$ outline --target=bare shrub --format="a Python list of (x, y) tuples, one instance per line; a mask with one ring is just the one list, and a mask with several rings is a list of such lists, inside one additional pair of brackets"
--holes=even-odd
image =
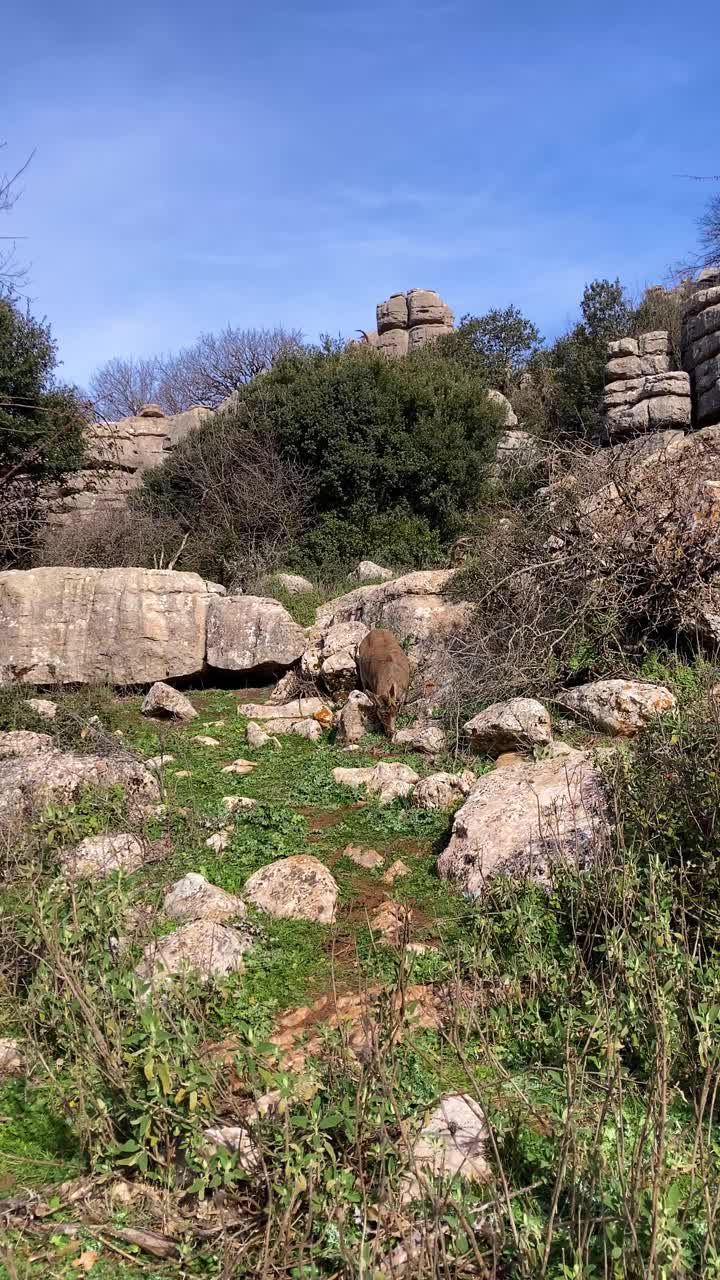
[(720, 570), (720, 527), (715, 479), (720, 461), (720, 441), (690, 437), (681, 450), (642, 455), (643, 442), (617, 449), (556, 454), (551, 465), (552, 483), (525, 507), (487, 512), (480, 548), (452, 582), (452, 594), (475, 602), (474, 618), (451, 652), (455, 707), (482, 706), (504, 696), (546, 696), (572, 678), (621, 673), (660, 639), (675, 639), (678, 632), (691, 633), (698, 608)]
[(57, 527), (45, 528), (34, 547), (33, 563), (37, 565), (60, 565), (74, 567), (120, 568), (125, 567), (163, 568), (178, 567), (179, 556), (187, 542), (187, 535), (178, 522), (170, 518), (155, 517), (143, 511), (122, 508), (107, 511)]

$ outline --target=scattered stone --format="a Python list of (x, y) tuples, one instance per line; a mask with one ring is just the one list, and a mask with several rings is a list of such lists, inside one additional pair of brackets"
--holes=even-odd
[(308, 855), (297, 855), (278, 860), (260, 869), (251, 876), (245, 886), (245, 896), (257, 907), (275, 917), (303, 919), (330, 925), (334, 918), (338, 891), (336, 882), (327, 868), (315, 857)]
[(306, 578), (300, 575), (285, 573), (277, 573), (272, 576), (275, 583), (291, 595), (313, 592), (315, 589), (312, 583)]
[(48, 749), (23, 757), (0, 761), (0, 823), (15, 822), (50, 803), (63, 803), (74, 799), (84, 787), (95, 787), (104, 791), (117, 784), (124, 788), (130, 808), (160, 799), (157, 778), (142, 764), (126, 757), (79, 755)]
[(479, 778), (467, 800), (455, 815), (450, 843), (438, 860), (438, 872), (474, 898), (481, 895), (489, 877), (499, 873), (529, 877), (539, 883), (547, 885), (551, 866), (559, 861), (584, 867), (593, 859), (608, 832), (609, 822), (601, 775), (588, 754), (565, 747), (547, 759), (494, 770)]
[(411, 1155), (412, 1171), (404, 1180), (401, 1193), (404, 1203), (419, 1198), (429, 1186), (428, 1179), (451, 1179), (459, 1177), (467, 1181), (487, 1181), (493, 1176), (486, 1155), (489, 1134), (483, 1112), (479, 1105), (468, 1094), (449, 1094), (442, 1098), (423, 1127), (413, 1146)]
[(162, 681), (158, 681), (152, 685), (143, 702), (141, 710), (144, 716), (167, 717), (184, 722), (189, 722), (196, 718), (198, 713), (188, 698), (177, 690)]
[(50, 735), (26, 730), (12, 730), (0, 732), (0, 759), (15, 758), (20, 758), (53, 748), (53, 739)]
[(381, 727), (376, 714), (374, 705), (369, 696), (359, 690), (355, 690), (350, 693), (347, 701), (338, 716), (336, 738), (339, 745), (350, 745), (358, 743), (366, 733), (380, 733)]
[(240, 758), (221, 768), (221, 772), (227, 774), (236, 774), (242, 776), (249, 774), (256, 768), (256, 763), (242, 758)]
[(631, 736), (637, 733), (653, 719), (676, 706), (676, 699), (669, 689), (663, 686), (636, 680), (610, 679), (596, 681), (567, 690), (557, 695), (556, 702), (564, 709), (569, 711), (578, 719), (604, 732), (617, 736)]
[(406, 938), (413, 919), (413, 912), (407, 905), (387, 899), (379, 905), (370, 918), (370, 926), (373, 931), (380, 934), (383, 942), (389, 945), (399, 945)]
[(221, 745), (220, 741), (213, 737), (212, 736), (200, 734), (201, 735), (196, 735), (190, 740), (200, 745), (211, 747), (218, 747)]
[(356, 660), (357, 647), (368, 633), (368, 626), (356, 621), (346, 621), (329, 627), (326, 631), (314, 631), (310, 633), (310, 643), (303, 654), (300, 666), (301, 673), (308, 681), (321, 682), (334, 697), (341, 697), (356, 687), (358, 679)]
[(471, 747), (476, 752), (493, 756), (509, 751), (530, 749), (548, 745), (552, 739), (551, 722), (549, 712), (539, 701), (527, 698), (515, 698), (506, 702), (496, 703), (482, 711), (463, 726), (463, 731), (470, 740)]
[(266, 722), (268, 731), (273, 734), (294, 734), (312, 741), (321, 741), (323, 734), (322, 726), (316, 718), (293, 721), (285, 719), (280, 719)]
[(369, 560), (363, 560), (358, 565), (355, 571), (355, 576), (360, 582), (387, 581), (392, 580), (395, 576), (392, 570), (379, 565)]
[(445, 751), (447, 747), (447, 740), (445, 732), (440, 725), (429, 722), (419, 722), (412, 726), (396, 731), (392, 740), (393, 744), (399, 746), (407, 746), (413, 751), (433, 757)]
[(164, 899), (165, 914), (171, 918), (181, 921), (206, 920), (220, 922), (232, 918), (243, 917), (246, 913), (245, 905), (241, 899), (208, 882), (206, 878), (198, 873), (188, 873), (171, 887)]
[(26, 704), (38, 716), (42, 719), (50, 721), (55, 719), (58, 709), (57, 704), (53, 701), (41, 698), (31, 698), (26, 700)]
[(398, 859), (391, 864), (382, 877), (383, 883), (390, 885), (394, 884), (395, 880), (404, 876), (410, 874), (411, 870), (402, 860)]
[(281, 674), (300, 658), (306, 646), (305, 630), (294, 622), (289, 613), (276, 601), (270, 598), (251, 596), (229, 596), (213, 598), (208, 609), (207, 632), (207, 661), (211, 667), (259, 676)]
[(272, 703), (262, 704), (247, 703), (238, 705), (238, 714), (245, 716), (249, 719), (262, 721), (282, 719), (297, 720), (313, 717), (316, 713), (325, 709), (326, 704), (318, 697), (302, 697), (282, 705), (277, 705)]
[(333, 778), (339, 784), (354, 788), (365, 787), (369, 794), (378, 796), (379, 802), (383, 805), (391, 803), (396, 799), (409, 795), (419, 780), (419, 775), (408, 766), (398, 762), (382, 762), (374, 767), (355, 768), (338, 767), (333, 770)]
[(209, 1127), (203, 1130), (204, 1152), (205, 1156), (213, 1156), (220, 1146), (234, 1155), (238, 1166), (248, 1174), (257, 1173), (262, 1163), (260, 1150), (257, 1143), (245, 1127), (228, 1125)]
[(139, 869), (146, 860), (147, 850), (142, 841), (130, 834), (106, 835), (85, 838), (75, 849), (67, 851), (61, 856), (60, 863), (61, 869), (68, 878), (103, 878), (118, 870), (132, 873)]
[(357, 865), (366, 869), (374, 869), (384, 865), (384, 857), (375, 850), (359, 845), (348, 845), (343, 851), (343, 856), (347, 857)]
[(226, 721), (223, 719), (219, 719), (214, 721), (209, 722), (209, 727), (220, 728), (226, 727)]
[(263, 727), (251, 720), (246, 727), (246, 740), (249, 746), (254, 749), (259, 749), (268, 744), (271, 740), (270, 736)]
[(184, 769), (173, 771), (173, 777), (178, 779), (192, 777), (192, 771)]
[(335, 720), (333, 712), (328, 707), (323, 707), (322, 709), (314, 714), (313, 719), (319, 723), (323, 729), (329, 730), (333, 727)]
[(231, 842), (233, 832), (229, 829), (224, 829), (215, 833), (205, 841), (206, 846), (217, 852), (221, 852), (228, 848)]
[(475, 774), (470, 771), (457, 775), (446, 772), (440, 772), (430, 775), (419, 782), (414, 790), (412, 803), (416, 807), (427, 809), (444, 809), (466, 797), (477, 780)]
[(26, 1065), (19, 1040), (10, 1038), (0, 1038), (0, 1082), (10, 1077), (23, 1074)]
[(222, 978), (231, 973), (243, 971), (245, 954), (252, 944), (248, 934), (215, 922), (199, 920), (184, 924), (174, 932), (154, 941), (145, 948), (142, 960), (135, 970), (136, 974), (152, 988), (163, 987), (172, 977), (193, 971), (203, 983), (215, 978)]
[(164, 754), (151, 757), (145, 760), (145, 767), (155, 771), (159, 771), (175, 761), (175, 756), (171, 754)]
[(247, 797), (234, 795), (222, 796), (222, 803), (226, 810), (230, 813), (234, 812), (239, 809), (251, 809), (257, 806), (257, 800)]

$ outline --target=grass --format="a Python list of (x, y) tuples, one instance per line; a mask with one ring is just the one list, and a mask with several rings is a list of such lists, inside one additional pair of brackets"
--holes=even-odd
[[(717, 913), (718, 729), (701, 700), (702, 680), (658, 656), (649, 679), (667, 670), (686, 695), (682, 717), (648, 732), (608, 778), (618, 815), (613, 846), (588, 874), (557, 872), (551, 891), (499, 879), (480, 905), (464, 900), (436, 877), (436, 858), (447, 839), (451, 816), (398, 803), (383, 808), (332, 781), (332, 768), (398, 758), (427, 774), (429, 762), (370, 738), (350, 757), (327, 737), (318, 745), (290, 736), (254, 752), (246, 746), (237, 690), (192, 692), (200, 717), (187, 727), (159, 727), (139, 716), (139, 698), (96, 691), (63, 694), (57, 724), (44, 725), (65, 745), (88, 748), (81, 727), (94, 713), (138, 755), (173, 754), (162, 776), (166, 815), (142, 820), (142, 833), (158, 850), (158, 860), (134, 875), (73, 887), (56, 875), (57, 853), (87, 835), (128, 826), (123, 795), (82, 795), (71, 805), (45, 810), (7, 853), (4, 909), (0, 921), (0, 1020), (28, 1043), (29, 1075), (0, 1089), (0, 1176), (5, 1195), (88, 1171), (119, 1173), (161, 1190), (183, 1228), (175, 1260), (148, 1259), (112, 1235), (113, 1227), (142, 1225), (163, 1231), (167, 1219), (157, 1210), (98, 1205), (81, 1241), (26, 1234), (11, 1224), (0, 1276), (77, 1275), (81, 1245), (98, 1253), (92, 1276), (138, 1276), (380, 1277), (383, 1257), (416, 1225), (423, 1246), (413, 1274), (441, 1278), (489, 1275), (584, 1280), (720, 1276), (719, 1150), (713, 1102), (720, 1079), (720, 930)], [(258, 866), (298, 852), (312, 853), (333, 871), (340, 895), (333, 927), (249, 914), (257, 937), (243, 973), (205, 990), (187, 982), (152, 1005), (139, 1000), (131, 970), (147, 939), (169, 929), (160, 909), (166, 887), (190, 869), (235, 894)], [(462, 1090), (481, 1100), (491, 1135), (492, 1188), (460, 1184), (428, 1194), (411, 1215), (399, 1196), (406, 1138), (443, 1091)], [(376, 1051), (360, 1063), (348, 1047), (349, 1028), (306, 1022), (322, 1051), (302, 1068), (303, 1089), (270, 1043), (279, 1016), (323, 997), (355, 996), (381, 983), (375, 1019)], [(285, 1101), (279, 1120), (264, 1122), (259, 1135), (262, 1170), (249, 1176), (234, 1157), (208, 1157), (200, 1133), (209, 1122), (236, 1123), (251, 1098), (274, 1088)], [(387, 896), (413, 910), (412, 937), (428, 948), (419, 956), (382, 943), (368, 925), (374, 909)], [(201, 1205), (219, 1190), (240, 1224), (203, 1239)], [(400, 1012), (418, 983), (434, 1001), (430, 1024), (404, 1026)], [(0, 722), (40, 728), (19, 697), (2, 693)], [(384, 867), (366, 871), (344, 855), (349, 844), (371, 847), (384, 857)], [(248, 795), (259, 805), (227, 817), (222, 797)], [(257, 763), (248, 776), (222, 774), (221, 765), (241, 756)], [(217, 853), (205, 842), (221, 825), (232, 829), (229, 846)], [(388, 888), (384, 868), (399, 857), (410, 871)], [(134, 933), (128, 922), (142, 904), (149, 918)], [(192, 741), (200, 733), (219, 739), (215, 749)], [(216, 1059), (210, 1046), (228, 1043), (229, 1058)], [(126, 937), (119, 956), (108, 944)]]

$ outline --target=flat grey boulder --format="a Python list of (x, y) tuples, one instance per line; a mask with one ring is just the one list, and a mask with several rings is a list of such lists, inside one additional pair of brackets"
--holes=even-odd
[(298, 720), (279, 719), (267, 721), (267, 729), (269, 734), (293, 734), (311, 741), (321, 741), (323, 734), (322, 726), (317, 720), (310, 718), (305, 718)]
[(244, 954), (253, 946), (250, 937), (246, 934), (222, 924), (205, 920), (195, 920), (182, 925), (174, 932), (154, 941), (145, 948), (142, 960), (134, 970), (138, 977), (154, 989), (160, 988), (176, 977), (193, 973), (203, 984), (244, 970)]
[(61, 856), (60, 865), (63, 872), (68, 878), (103, 878), (119, 870), (132, 873), (139, 869), (145, 861), (147, 856), (146, 847), (141, 840), (130, 834), (106, 834), (86, 838), (75, 848), (66, 852)]
[(141, 710), (143, 715), (161, 718), (175, 719), (182, 722), (189, 722), (196, 718), (198, 713), (188, 698), (180, 692), (162, 681), (158, 681), (153, 684), (144, 698)]
[(338, 890), (334, 877), (319, 859), (309, 855), (295, 855), (274, 862), (260, 869), (249, 878), (244, 889), (245, 896), (253, 905), (275, 917), (302, 919), (324, 924), (331, 924), (335, 914)]
[(548, 883), (551, 866), (561, 862), (582, 867), (588, 865), (602, 845), (610, 826), (601, 775), (588, 753), (565, 748), (547, 759), (497, 768), (479, 778), (469, 796), (455, 815), (450, 842), (438, 861), (439, 873), (473, 898), (481, 895), (489, 879), (498, 873), (528, 877), (542, 884)]
[(25, 730), (11, 730), (0, 732), (0, 760), (11, 758), (20, 758), (53, 748), (53, 739), (51, 735)]
[(447, 747), (447, 737), (440, 724), (429, 722), (419, 722), (409, 727), (396, 731), (392, 738), (393, 745), (406, 747), (418, 753), (433, 757), (445, 751)]
[(193, 573), (135, 568), (100, 569), (96, 568), (51, 567), (28, 570), (10, 570), (0, 574), (0, 684), (103, 683), (134, 685), (199, 673), (204, 666), (208, 604), (218, 590)]
[(313, 717), (319, 712), (327, 710), (327, 703), (317, 697), (300, 697), (284, 704), (277, 705), (272, 703), (261, 704), (251, 703), (239, 704), (238, 713), (254, 721), (276, 720), (280, 719), (297, 720)]
[(430, 1115), (413, 1145), (411, 1153), (411, 1171), (402, 1182), (402, 1199), (406, 1202), (418, 1198), (426, 1191), (432, 1190), (432, 1181), (460, 1178), (469, 1182), (488, 1181), (493, 1175), (487, 1159), (489, 1136), (483, 1110), (476, 1101), (466, 1094), (449, 1094), (442, 1098)]
[(447, 772), (440, 772), (430, 775), (419, 782), (413, 791), (412, 802), (414, 807), (429, 809), (445, 809), (457, 803), (467, 796), (477, 780), (473, 771), (466, 771), (458, 775)]
[(480, 712), (463, 726), (463, 731), (470, 742), (471, 748), (479, 753), (494, 756), (508, 751), (525, 750), (548, 745), (552, 739), (551, 722), (549, 712), (538, 700), (526, 698), (515, 698), (508, 701), (494, 704)]
[(676, 699), (669, 689), (663, 686), (637, 680), (609, 679), (589, 683), (566, 690), (556, 696), (556, 703), (581, 721), (614, 736), (633, 736), (659, 715), (671, 710), (676, 706)]
[(212, 668), (259, 676), (282, 673), (300, 658), (306, 647), (306, 635), (304, 629), (295, 623), (285, 608), (271, 597), (243, 596), (214, 597), (208, 609), (207, 628), (207, 662)]
[(383, 762), (373, 767), (348, 768), (340, 767), (333, 769), (333, 778), (337, 783), (357, 789), (364, 787), (369, 794), (377, 796), (381, 805), (385, 805), (411, 794), (415, 785), (419, 782), (419, 774), (408, 766), (399, 762)]
[(246, 912), (245, 905), (241, 899), (208, 882), (206, 878), (198, 873), (188, 873), (172, 885), (164, 899), (164, 910), (166, 915), (179, 921), (205, 920), (219, 922), (244, 916)]

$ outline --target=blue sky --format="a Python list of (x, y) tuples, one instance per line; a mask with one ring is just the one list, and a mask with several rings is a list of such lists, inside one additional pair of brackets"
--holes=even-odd
[(64, 377), (83, 384), (97, 365), (112, 356), (171, 350), (225, 324), (298, 326), (310, 337), (373, 327), (374, 304), (390, 292), (417, 286), (437, 288), (459, 315), (515, 302), (551, 337), (573, 317), (585, 281), (619, 274), (633, 290), (662, 279), (669, 265), (695, 246), (695, 219), (713, 188), (677, 175), (720, 171), (720, 24), (716, 0), (698, 0), (686, 9), (669, 0), (535, 3), (470, 0), (132, 0), (114, 6), (79, 0), (26, 0), (3, 12), (4, 78), (0, 88), (0, 138), (6, 138), (5, 168), (36, 148), (21, 200), (0, 231), (28, 237), (18, 247), (30, 266), (29, 290), (35, 311), (49, 317), (60, 346)]

